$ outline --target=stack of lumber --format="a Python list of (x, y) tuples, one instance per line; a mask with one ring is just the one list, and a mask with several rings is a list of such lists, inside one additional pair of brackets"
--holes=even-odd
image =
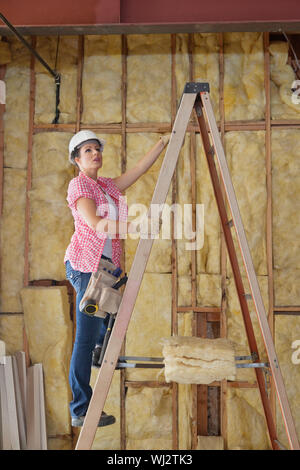
[(21, 351), (12, 356), (5, 355), (5, 344), (0, 340), (0, 449), (5, 450), (47, 450), (47, 444), (44, 394), (43, 374), (42, 364), (35, 364), (26, 368), (25, 352)]

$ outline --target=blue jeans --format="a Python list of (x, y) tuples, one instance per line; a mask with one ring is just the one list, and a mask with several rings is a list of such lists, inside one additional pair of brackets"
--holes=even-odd
[(71, 417), (79, 417), (85, 415), (92, 395), (92, 389), (90, 383), (92, 357), (92, 352), (96, 344), (102, 345), (106, 331), (109, 318), (109, 314), (105, 319), (97, 317), (91, 317), (79, 310), (79, 305), (87, 287), (91, 273), (85, 273), (73, 269), (69, 261), (66, 261), (66, 277), (72, 285), (76, 291), (76, 333), (70, 365), (69, 377), (69, 381), (73, 396), (73, 399), (70, 404)]

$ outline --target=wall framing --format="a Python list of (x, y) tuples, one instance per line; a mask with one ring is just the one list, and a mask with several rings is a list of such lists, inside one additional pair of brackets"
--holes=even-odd
[[(159, 133), (170, 132), (176, 113), (177, 101), (175, 71), (177, 33), (172, 33), (171, 38), (171, 111), (172, 121), (163, 123), (142, 123), (131, 124), (126, 122), (127, 76), (127, 36), (122, 34), (122, 123), (100, 124), (85, 126), (81, 124), (82, 104), (82, 78), (84, 59), (84, 36), (78, 36), (78, 61), (76, 122), (72, 124), (35, 124), (34, 119), (35, 97), (35, 60), (32, 55), (30, 67), (29, 124), (28, 135), (26, 203), (25, 226), (25, 249), (24, 286), (31, 284), (29, 280), (29, 231), (30, 209), (28, 193), (31, 187), (32, 147), (34, 135), (41, 132), (76, 132), (81, 129), (88, 128), (101, 132), (121, 135), (121, 167), (124, 172), (127, 164), (127, 134), (140, 132)], [(227, 131), (265, 130), (265, 140), (267, 200), (266, 232), (267, 264), (269, 295), (269, 306), (268, 319), (273, 336), (274, 334), (274, 316), (278, 314), (285, 315), (291, 314), (300, 315), (300, 306), (275, 306), (274, 301), (272, 223), (272, 169), (271, 138), (272, 128), (290, 129), (295, 128), (300, 129), (300, 120), (271, 120), (270, 99), (270, 60), (268, 48), (270, 33), (263, 33), (264, 45), (265, 97), (266, 95), (265, 119), (257, 121), (226, 121), (224, 110), (224, 66), (223, 33), (219, 33), (219, 108), (220, 116), (219, 127), (223, 143)], [(207, 336), (208, 322), (218, 326), (220, 336), (227, 337), (226, 312), (227, 303), (225, 288), (227, 269), (227, 253), (223, 235), (221, 234), (221, 301), (219, 307), (197, 306), (197, 285), (196, 278), (197, 272), (196, 253), (192, 251), (191, 280), (192, 303), (189, 307), (178, 305), (178, 297), (177, 280), (178, 276), (177, 243), (172, 236), (172, 309), (171, 334), (178, 335), (178, 319), (181, 314), (189, 311), (193, 312), (193, 335)], [(228, 383), (224, 381), (220, 383), (214, 383), (209, 386), (193, 386), (192, 448), (197, 448), (197, 436), (209, 434), (207, 416), (210, 388), (219, 388), (220, 405), (220, 427), (225, 447), (227, 443), (226, 428), (227, 419), (226, 406), (227, 387), (240, 388), (255, 388), (256, 384), (238, 381)], [(120, 375), (120, 443), (121, 449), (126, 449), (126, 388), (139, 386), (154, 387), (169, 386), (172, 391), (172, 433), (173, 449), (178, 449), (179, 444), (178, 429), (178, 387), (176, 383), (170, 384), (153, 381), (126, 381), (126, 373), (124, 369)], [(196, 177), (196, 141), (197, 125), (193, 121), (189, 124), (190, 142), (191, 192), (193, 212), (193, 229), (196, 225)], [(194, 80), (193, 50), (194, 52), (193, 33), (189, 33), (189, 71), (190, 81)], [(172, 202), (176, 202), (177, 192), (177, 178), (175, 173), (172, 184)], [(1, 126), (0, 133), (0, 155), (2, 155), (1, 172), (3, 176), (3, 131)], [(24, 330), (24, 348), (29, 365), (29, 355), (26, 335)], [(272, 384), (271, 391), (275, 417), (275, 392)], [(35, 285), (41, 285), (42, 281), (35, 281)], [(75, 310), (73, 306), (73, 319), (75, 319)], [(31, 44), (35, 47), (35, 37)], [(125, 256), (122, 261), (125, 266)], [(7, 314), (2, 311), (0, 315)]]

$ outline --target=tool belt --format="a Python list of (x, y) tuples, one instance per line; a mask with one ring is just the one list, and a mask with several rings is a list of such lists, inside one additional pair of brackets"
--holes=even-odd
[(113, 273), (120, 271), (113, 263), (105, 259), (101, 258), (96, 272), (92, 273), (87, 287), (79, 306), (79, 310), (91, 316), (105, 318), (107, 313), (112, 314), (116, 314), (122, 299), (122, 293), (112, 287), (116, 283), (118, 278)]

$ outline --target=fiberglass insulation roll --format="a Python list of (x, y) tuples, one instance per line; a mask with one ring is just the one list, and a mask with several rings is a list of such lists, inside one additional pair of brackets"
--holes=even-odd
[(194, 337), (173, 336), (164, 340), (163, 352), (165, 367), (165, 377), (167, 382), (173, 381), (178, 383), (207, 384), (224, 379), (231, 380), (235, 379), (236, 372), (234, 351), (232, 342), (224, 338), (211, 339)]

